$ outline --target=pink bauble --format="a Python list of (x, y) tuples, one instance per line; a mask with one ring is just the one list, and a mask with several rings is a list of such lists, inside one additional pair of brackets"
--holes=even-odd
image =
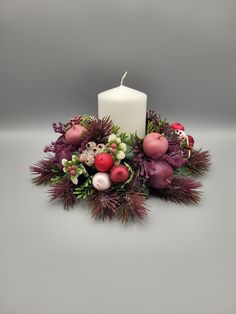
[(129, 172), (127, 167), (123, 165), (116, 165), (115, 167), (114, 165), (110, 171), (110, 178), (112, 182), (117, 183), (125, 182), (128, 178), (129, 176)]
[(151, 176), (149, 177), (149, 181), (152, 187), (162, 189), (160, 188), (165, 188), (169, 186), (172, 180), (173, 176), (173, 170), (171, 166), (166, 162), (164, 161), (159, 161), (161, 162), (157, 162)]
[(143, 149), (145, 153), (148, 157), (154, 158), (155, 157), (160, 156), (166, 153), (168, 149), (168, 140), (162, 135), (156, 132), (154, 132), (147, 134), (144, 138), (143, 145)]
[(68, 144), (76, 145), (80, 144), (81, 140), (81, 134), (87, 131), (86, 128), (80, 125), (75, 125), (70, 128), (70, 129), (66, 131), (65, 138)]
[(98, 172), (93, 176), (92, 183), (95, 189), (101, 191), (107, 190), (111, 186), (111, 182), (108, 174), (103, 172)]

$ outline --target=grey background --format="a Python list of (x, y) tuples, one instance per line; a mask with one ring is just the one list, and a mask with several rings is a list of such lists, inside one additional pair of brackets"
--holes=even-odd
[[(235, 171), (236, 59), (236, 2), (227, 0), (174, 1), (166, 0), (149, 1), (135, 0), (120, 1), (26, 0), (0, 0), (0, 153), (1, 170), (0, 191), (1, 195), (0, 212), (0, 313), (14, 314), (81, 313), (191, 314), (234, 314), (236, 310), (236, 283), (235, 264), (236, 260), (235, 201)], [(43, 156), (42, 147), (56, 137), (51, 130), (51, 121), (65, 120), (77, 113), (97, 113), (97, 93), (117, 85), (125, 69), (129, 72), (125, 84), (147, 93), (149, 108), (154, 108), (170, 120), (183, 122), (196, 141), (196, 146), (210, 149), (213, 157), (212, 171), (203, 180), (205, 193), (199, 207), (187, 207), (164, 203), (155, 199), (149, 199), (150, 217), (141, 224), (122, 226), (118, 223), (96, 223), (90, 217), (85, 203), (79, 208), (66, 213), (58, 204), (50, 205), (44, 188), (35, 187), (31, 184), (28, 166)]]

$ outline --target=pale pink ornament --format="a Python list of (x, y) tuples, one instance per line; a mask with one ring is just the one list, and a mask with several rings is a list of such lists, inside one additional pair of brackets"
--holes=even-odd
[(73, 125), (70, 129), (66, 131), (65, 138), (68, 144), (77, 145), (79, 145), (81, 141), (82, 134), (88, 130), (81, 125)]
[(151, 132), (144, 137), (143, 145), (143, 149), (145, 153), (148, 157), (154, 158), (162, 155), (166, 153), (168, 149), (168, 141), (165, 136), (156, 132)]
[(107, 173), (99, 172), (93, 176), (92, 183), (95, 189), (100, 191), (104, 191), (110, 188), (111, 184), (111, 182), (108, 174)]

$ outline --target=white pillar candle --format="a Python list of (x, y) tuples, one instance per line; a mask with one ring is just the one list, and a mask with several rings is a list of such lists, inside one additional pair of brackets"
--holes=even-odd
[(121, 84), (118, 87), (102, 92), (98, 95), (98, 116), (100, 119), (107, 116), (110, 116), (111, 120), (120, 127), (122, 132), (133, 133), (137, 132), (137, 135), (142, 139), (145, 135), (146, 121), (147, 99), (147, 95), (144, 93), (128, 87), (123, 86), (123, 81), (127, 73), (126, 71), (121, 80)]

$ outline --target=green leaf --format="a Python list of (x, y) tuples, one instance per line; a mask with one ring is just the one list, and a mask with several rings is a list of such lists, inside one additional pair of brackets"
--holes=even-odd
[(112, 133), (116, 135), (117, 135), (120, 129), (121, 128), (117, 125), (113, 124), (111, 131), (111, 133)]
[(74, 194), (76, 195), (77, 199), (82, 199), (84, 200), (91, 196), (94, 192), (95, 191), (92, 185), (92, 178), (90, 177), (88, 177), (84, 183), (79, 186), (75, 189)]

